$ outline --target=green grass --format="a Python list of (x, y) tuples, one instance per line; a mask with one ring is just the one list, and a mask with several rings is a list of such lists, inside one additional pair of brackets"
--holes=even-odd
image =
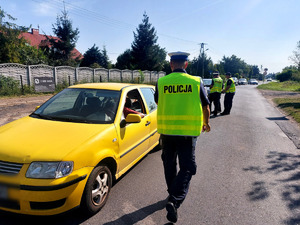
[(280, 108), (288, 114), (286, 115), (292, 116), (300, 125), (300, 98), (274, 98), (273, 100), (277, 105)]
[(264, 84), (259, 85), (258, 88), (259, 89), (267, 90), (284, 91), (300, 92), (300, 82), (292, 81), (286, 81), (284, 82), (271, 82)]

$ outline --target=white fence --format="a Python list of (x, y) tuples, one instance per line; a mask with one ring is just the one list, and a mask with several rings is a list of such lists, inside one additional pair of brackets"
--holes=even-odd
[[(69, 82), (70, 86), (76, 83), (87, 82), (106, 82), (110, 81), (123, 82), (129, 82), (136, 81), (141, 78), (140, 71), (136, 70), (124, 70), (112, 69), (96, 68), (96, 69), (85, 67), (76, 67), (62, 66), (54, 67), (46, 65), (25, 65), (13, 63), (7, 63), (3, 64), (0, 64), (0, 75), (12, 78), (30, 86), (34, 86), (34, 77), (54, 77), (55, 85), (60, 84), (64, 82)], [(156, 82), (160, 77), (165, 76), (165, 72), (161, 71), (142, 71), (144, 78), (144, 83)]]

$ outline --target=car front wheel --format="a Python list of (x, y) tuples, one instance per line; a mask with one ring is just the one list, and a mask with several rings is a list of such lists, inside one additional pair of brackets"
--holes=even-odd
[(81, 204), (86, 213), (90, 214), (94, 214), (98, 212), (105, 204), (108, 198), (112, 185), (112, 176), (110, 171), (108, 167), (104, 166), (99, 166), (95, 167), (88, 179), (83, 195)]

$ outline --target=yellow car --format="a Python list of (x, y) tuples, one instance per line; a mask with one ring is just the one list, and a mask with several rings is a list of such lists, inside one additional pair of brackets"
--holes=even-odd
[(39, 107), (30, 115), (0, 127), (0, 210), (24, 214), (39, 215), (52, 215), (61, 213), (80, 206), (87, 212), (93, 214), (99, 211), (106, 203), (113, 181), (118, 178), (127, 171), (159, 143), (159, 137), (156, 124), (156, 104), (154, 100), (154, 86), (114, 83), (93, 83), (76, 85), (69, 87), (56, 95)]

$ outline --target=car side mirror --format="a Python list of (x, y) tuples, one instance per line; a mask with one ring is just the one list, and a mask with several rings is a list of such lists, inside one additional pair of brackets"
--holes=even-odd
[(120, 127), (123, 128), (125, 127), (127, 123), (140, 123), (141, 121), (141, 116), (137, 114), (128, 114), (126, 118), (120, 122)]

